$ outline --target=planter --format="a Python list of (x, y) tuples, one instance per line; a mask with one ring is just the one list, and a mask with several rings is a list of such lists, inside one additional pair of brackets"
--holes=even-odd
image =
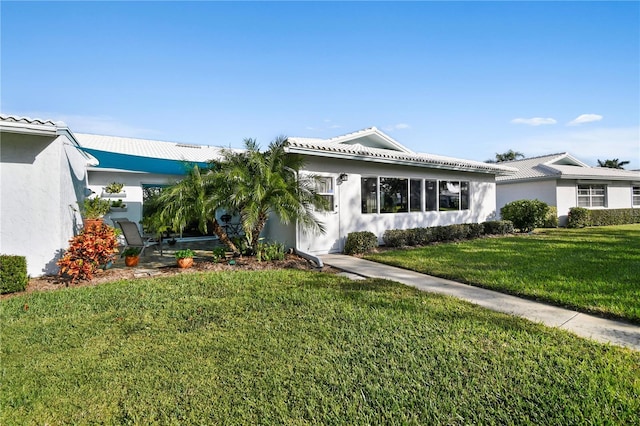
[(125, 265), (129, 267), (134, 267), (138, 265), (139, 260), (139, 256), (126, 256), (125, 259)]
[(188, 268), (192, 266), (194, 262), (193, 259), (194, 258), (179, 258), (181, 259), (177, 259), (177, 265), (181, 268)]
[(127, 211), (127, 207), (110, 207), (110, 212), (125, 212)]
[(103, 190), (101, 194), (102, 197), (105, 198), (126, 198), (126, 192), (113, 193), (109, 193)]

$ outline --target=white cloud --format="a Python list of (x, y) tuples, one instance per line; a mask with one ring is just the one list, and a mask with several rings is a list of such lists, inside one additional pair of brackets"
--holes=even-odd
[(408, 129), (411, 127), (409, 124), (403, 123), (399, 123), (397, 124), (391, 125), (384, 128), (384, 130), (389, 131), (399, 130)]
[(569, 126), (575, 126), (586, 123), (599, 121), (602, 120), (603, 116), (602, 115), (594, 114), (582, 114), (574, 119), (568, 123), (566, 124)]
[(516, 118), (510, 121), (513, 124), (525, 124), (533, 126), (548, 125), (555, 124), (558, 122), (552, 118), (534, 117), (532, 118)]

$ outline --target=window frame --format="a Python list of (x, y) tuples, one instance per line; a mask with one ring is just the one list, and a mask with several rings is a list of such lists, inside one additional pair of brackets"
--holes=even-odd
[(640, 207), (640, 185), (632, 185), (631, 188), (631, 194), (632, 198), (631, 203), (632, 207)]
[(335, 177), (327, 175), (316, 175), (317, 180), (322, 180), (325, 182), (330, 181), (329, 191), (321, 191), (321, 186), (318, 181), (315, 182), (315, 188), (318, 194), (325, 199), (329, 200), (328, 208), (324, 212), (335, 212), (336, 210), (335, 195), (336, 181)]
[[(589, 208), (607, 208), (608, 204), (608, 185), (601, 183), (580, 183), (576, 185), (576, 202), (578, 207)], [(602, 205), (594, 205), (594, 199), (602, 199)], [(602, 188), (603, 193), (602, 195), (595, 193), (595, 190), (599, 189)], [(584, 202), (581, 205), (581, 200), (587, 200), (589, 204), (585, 205)], [(581, 191), (584, 191), (587, 190), (589, 194), (581, 194)]]
[[(439, 179), (436, 186), (437, 192), (437, 210), (435, 211), (441, 212), (462, 211), (471, 210), (471, 181), (465, 180)], [(443, 207), (442, 198), (443, 196), (442, 192), (443, 182), (449, 189), (449, 182), (453, 186), (457, 184), (457, 199), (453, 204), (458, 208)], [(450, 195), (444, 195), (447, 197), (453, 197)], [(454, 191), (448, 190), (452, 192)]]

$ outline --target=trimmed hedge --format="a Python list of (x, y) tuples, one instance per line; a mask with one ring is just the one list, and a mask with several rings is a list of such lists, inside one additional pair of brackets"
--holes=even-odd
[(501, 208), (500, 213), (503, 219), (512, 221), (515, 228), (519, 229), (522, 232), (532, 232), (535, 228), (543, 226), (548, 213), (549, 207), (545, 202), (536, 199), (534, 200), (523, 199), (508, 203)]
[(352, 232), (348, 234), (345, 244), (344, 251), (345, 254), (359, 254), (368, 252), (372, 250), (377, 247), (378, 243), (377, 237), (372, 232), (368, 231), (363, 231), (359, 232)]
[(559, 221), (557, 211), (557, 207), (555, 206), (549, 206), (548, 209), (547, 214), (542, 225), (542, 227), (547, 228), (557, 228), (559, 224)]
[(640, 209), (627, 208), (625, 209), (613, 209), (591, 210), (581, 207), (574, 207), (569, 210), (567, 228), (579, 228), (587, 226), (599, 226), (618, 225), (640, 223)]
[(27, 267), (26, 259), (24, 256), (6, 255), (0, 255), (0, 294), (17, 292), (25, 290), (28, 282)]
[(508, 221), (491, 221), (482, 223), (456, 224), (445, 226), (438, 226), (426, 228), (416, 228), (404, 230), (398, 229), (384, 231), (383, 240), (384, 244), (388, 247), (417, 246), (438, 242), (447, 242), (478, 238), (484, 235), (503, 235), (515, 232), (512, 222)]

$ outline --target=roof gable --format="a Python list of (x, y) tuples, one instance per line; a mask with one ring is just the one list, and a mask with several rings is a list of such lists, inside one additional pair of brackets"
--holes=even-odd
[(358, 145), (363, 147), (388, 150), (409, 153), (414, 152), (409, 149), (375, 127), (371, 127), (359, 131), (331, 138), (325, 141), (332, 143), (350, 145)]

